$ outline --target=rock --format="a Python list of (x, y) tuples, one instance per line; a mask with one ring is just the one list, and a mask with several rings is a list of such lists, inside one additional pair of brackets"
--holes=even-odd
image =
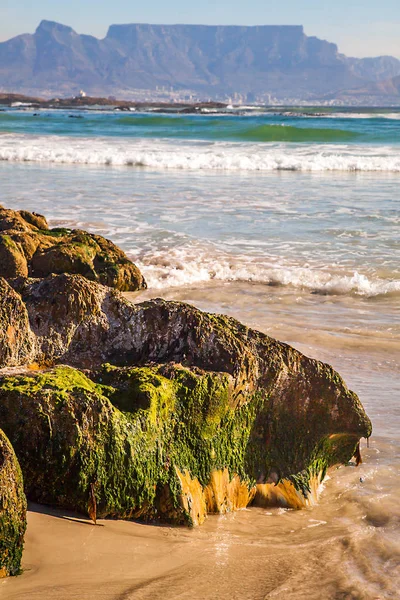
[(7, 279), (30, 276), (45, 277), (51, 274), (69, 273), (82, 275), (89, 279), (122, 291), (133, 291), (147, 287), (145, 281), (139, 270), (116, 245), (102, 237), (79, 230), (49, 229), (45, 217), (26, 211), (14, 211), (0, 207), (0, 275)]
[(13, 278), (21, 276), (26, 278), (28, 275), (28, 265), (23, 251), (20, 245), (10, 235), (2, 234), (0, 237), (0, 270), (1, 276), (7, 279)]
[(47, 221), (44, 216), (34, 212), (24, 211), (26, 210), (20, 210), (19, 213), (24, 220), (34, 228), (44, 231), (49, 229)]
[(7, 209), (0, 205), (0, 231), (9, 231), (7, 230), (26, 232), (39, 230), (38, 223), (45, 229), (48, 229), (47, 223), (44, 217), (35, 213), (31, 213), (27, 211), (16, 211), (9, 209)]
[(104, 285), (123, 291), (132, 291), (146, 288), (144, 279), (139, 270), (116, 245), (102, 237), (82, 231), (74, 230), (55, 245), (38, 250), (31, 259), (30, 274), (35, 277), (45, 277), (51, 273), (57, 274), (68, 273), (80, 274), (90, 280), (96, 281)]
[(59, 275), (40, 280), (20, 279), (10, 281), (22, 299), (28, 312), (31, 329), (36, 339), (37, 350), (35, 360), (40, 363), (51, 363), (62, 362), (81, 367), (99, 365), (115, 356), (125, 356), (132, 348), (131, 330), (129, 322), (134, 310), (133, 305), (126, 300), (118, 292), (89, 281), (83, 277), (71, 275)]
[(0, 422), (14, 445), (24, 473), (29, 499), (85, 511), (94, 489), (98, 516), (156, 518), (176, 522), (201, 523), (208, 512), (223, 512), (254, 503), (299, 507), (313, 501), (329, 466), (349, 461), (354, 454), (360, 438), (371, 435), (371, 424), (357, 396), (347, 388), (341, 377), (328, 365), (308, 358), (294, 349), (225, 316), (204, 313), (187, 304), (154, 300), (132, 306), (120, 293), (77, 276), (60, 275), (41, 280), (14, 280), (12, 284), (26, 307), (36, 346), (36, 361), (43, 364), (67, 363), (85, 371), (64, 367), (23, 376), (4, 375), (0, 381)]
[(31, 362), (34, 358), (36, 354), (35, 337), (30, 328), (28, 314), (25, 306), (19, 294), (14, 291), (8, 283), (4, 279), (0, 277), (0, 367), (12, 367)]
[(24, 538), (26, 527), (26, 500), (23, 487), (22, 474), (14, 452), (9, 441), (0, 429), (0, 578), (10, 575), (16, 575), (20, 573)]
[[(87, 512), (92, 508), (91, 489), (95, 491), (97, 516), (154, 519), (190, 524), (201, 523), (208, 512), (224, 512), (235, 507), (233, 498), (240, 496), (235, 488), (242, 486), (246, 505), (254, 494), (251, 481), (241, 484), (237, 475), (231, 484), (227, 468), (223, 475), (224, 487), (212, 482), (210, 475), (219, 464), (227, 464), (235, 471), (244, 469), (245, 447), (238, 442), (248, 436), (248, 428), (244, 427), (248, 410), (244, 408), (234, 419), (228, 403), (230, 378), (224, 374), (193, 372), (178, 366), (123, 368), (106, 365), (90, 379), (81, 371), (64, 366), (42, 372), (3, 377), (0, 381), (0, 417), (2, 424), (11, 437), (22, 467), (28, 497), (34, 501)], [(234, 432), (237, 437), (237, 455), (229, 453), (229, 437)], [(189, 501), (187, 487), (193, 479), (196, 490)], [(221, 427), (223, 420), (230, 423), (229, 427)], [(107, 381), (101, 385), (93, 379)]]

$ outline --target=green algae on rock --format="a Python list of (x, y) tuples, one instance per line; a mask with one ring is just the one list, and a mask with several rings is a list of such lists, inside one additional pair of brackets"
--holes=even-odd
[[(188, 471), (206, 485), (214, 468), (227, 464), (235, 471), (245, 472), (240, 440), (244, 439), (243, 450), (249, 433), (243, 427), (248, 411), (243, 409), (243, 418), (233, 419), (233, 412), (229, 405), (229, 377), (223, 374), (193, 372), (174, 366), (156, 367), (120, 368), (106, 365), (95, 375), (96, 383), (78, 370), (63, 366), (51, 370), (0, 378), (0, 420), (11, 438), (22, 466), (27, 494), (31, 500), (87, 512), (92, 485), (95, 491), (98, 516), (157, 518), (178, 523), (204, 521), (205, 514), (193, 515), (186, 511), (181, 498), (181, 485), (177, 471)], [(234, 444), (228, 439), (234, 428), (237, 440)], [(230, 428), (221, 425), (230, 422)], [(236, 458), (234, 448), (238, 449)]]
[(78, 274), (107, 286), (124, 291), (133, 291), (145, 288), (146, 284), (139, 270), (117, 246), (101, 236), (79, 230), (59, 229), (49, 229), (45, 217), (26, 211), (14, 211), (0, 207), (0, 276), (9, 279), (19, 277), (45, 277), (51, 274), (71, 273)]
[[(59, 367), (53, 371), (22, 376), (4, 378), (1, 382), (1, 422), (9, 434), (20, 461), (28, 498), (43, 503), (74, 509), (86, 513), (91, 485), (95, 486), (98, 516), (131, 516), (149, 500), (153, 500), (154, 490), (146, 484), (152, 480), (151, 475), (156, 449), (146, 442), (147, 432), (143, 432), (114, 407), (102, 393), (100, 388), (79, 371), (66, 367)], [(139, 456), (143, 463), (143, 470), (140, 474), (134, 466)]]
[[(88, 512), (92, 488), (96, 499), (97, 515), (130, 518), (159, 519), (176, 523), (198, 524), (203, 522), (208, 512), (222, 512), (247, 506), (255, 496), (260, 505), (262, 481), (276, 468), (279, 453), (281, 469), (289, 476), (282, 488), (289, 482), (298, 493), (292, 505), (300, 507), (299, 495), (303, 493), (305, 505), (312, 476), (325, 472), (328, 466), (352, 458), (360, 433), (369, 434), (367, 419), (364, 432), (344, 431), (347, 443), (325, 452), (319, 440), (297, 448), (296, 459), (305, 470), (298, 475), (290, 453), (284, 463), (285, 447), (276, 449), (284, 432), (276, 425), (276, 439), (265, 437), (265, 425), (273, 422), (270, 397), (260, 391), (249, 394), (244, 403), (236, 404), (234, 378), (226, 373), (204, 371), (198, 368), (189, 369), (176, 364), (118, 367), (107, 364), (98, 370), (84, 373), (70, 367), (60, 366), (51, 370), (15, 376), (5, 376), (0, 379), (0, 418), (5, 430), (10, 436), (22, 466), (28, 498), (40, 502)], [(291, 506), (290, 498), (281, 491), (280, 504)]]
[(26, 523), (26, 503), (21, 472), (17, 459), (10, 443), (4, 434), (0, 429), (0, 578), (10, 575), (18, 575), (21, 569), (21, 561)]

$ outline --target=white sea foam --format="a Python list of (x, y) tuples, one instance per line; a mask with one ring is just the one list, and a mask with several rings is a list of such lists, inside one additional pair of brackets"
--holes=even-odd
[(150, 288), (159, 289), (204, 283), (214, 280), (225, 281), (244, 281), (261, 283), (274, 286), (288, 286), (308, 290), (315, 293), (335, 295), (344, 295), (351, 294), (369, 297), (400, 293), (400, 280), (389, 280), (376, 277), (369, 277), (356, 271), (351, 274), (336, 273), (314, 268), (303, 267), (290, 264), (251, 260), (245, 257), (234, 257), (224, 253), (211, 253), (196, 247), (187, 246), (154, 253), (136, 262), (143, 272)]
[(392, 146), (370, 146), (335, 144), (293, 144), (273, 143), (255, 144), (251, 143), (201, 142), (178, 140), (171, 140), (120, 138), (98, 138), (94, 139), (57, 136), (36, 136), (8, 134), (0, 136), (0, 161), (39, 162), (62, 164), (147, 167), (155, 169), (250, 171), (294, 171), (317, 172), (337, 171), (354, 172), (385, 172), (400, 173), (400, 147)]
[(329, 118), (354, 119), (381, 119), (396, 120), (400, 120), (400, 113), (396, 112), (397, 113), (374, 113), (376, 112), (368, 113), (360, 113), (340, 112), (335, 113), (323, 115), (324, 117)]

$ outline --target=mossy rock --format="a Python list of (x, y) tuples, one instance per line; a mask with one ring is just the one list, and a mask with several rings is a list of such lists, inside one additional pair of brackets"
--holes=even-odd
[(0, 232), (8, 230), (25, 232), (34, 231), (41, 229), (48, 229), (47, 221), (43, 216), (36, 213), (32, 213), (24, 210), (18, 211), (7, 209), (0, 204)]
[(41, 231), (48, 230), (48, 224), (46, 219), (44, 216), (34, 212), (30, 212), (25, 210), (18, 211), (20, 215), (24, 220), (26, 222), (33, 227)]
[(16, 575), (20, 573), (24, 538), (26, 527), (26, 502), (21, 471), (13, 449), (5, 434), (0, 429), (0, 578), (9, 575)]
[(139, 270), (116, 245), (102, 237), (79, 230), (73, 230), (58, 228), (49, 230), (45, 217), (26, 211), (14, 211), (0, 207), (0, 276), (9, 279), (22, 276), (45, 277), (51, 274), (60, 274), (65, 273), (78, 274), (107, 286), (124, 291), (135, 291), (146, 287), (145, 281)]
[[(324, 425), (314, 430), (304, 430), (304, 422), (299, 424), (299, 414), (276, 413), (273, 398), (262, 390), (249, 392), (241, 403), (237, 402), (234, 377), (226, 373), (205, 371), (198, 368), (189, 369), (176, 364), (118, 367), (107, 364), (98, 370), (84, 373), (70, 367), (61, 366), (48, 371), (0, 378), (0, 419), (16, 450), (23, 471), (28, 499), (90, 513), (94, 497), (98, 516), (155, 519), (177, 523), (202, 523), (207, 512), (224, 512), (234, 506), (240, 506), (236, 497), (240, 493), (245, 507), (254, 496), (256, 482), (266, 481), (270, 473), (278, 469), (280, 479), (288, 479), (300, 493), (307, 497), (311, 477), (325, 472), (330, 465), (350, 460), (355, 451), (360, 435), (370, 435), (366, 419), (364, 432), (341, 426), (326, 411)], [(227, 472), (223, 498), (218, 504), (210, 494), (221, 495), (215, 484), (215, 473)], [(228, 486), (237, 479), (238, 485)]]
[[(93, 488), (96, 499), (97, 516), (153, 519), (190, 524), (193, 518), (184, 508), (181, 496), (182, 491), (177, 470), (188, 470), (206, 484), (213, 467), (227, 455), (228, 433), (220, 424), (231, 411), (228, 404), (229, 377), (223, 374), (195, 373), (176, 367), (165, 367), (166, 378), (158, 368), (147, 367), (117, 370), (108, 365), (96, 374), (96, 380), (109, 383), (96, 383), (80, 371), (66, 366), (40, 373), (32, 373), (21, 376), (7, 376), (0, 379), (0, 420), (13, 441), (22, 466), (28, 499), (89, 513)], [(219, 436), (225, 437), (220, 454), (213, 449), (212, 440)], [(240, 437), (247, 434), (241, 431), (240, 419), (237, 419), (237, 432)], [(232, 452), (232, 469), (239, 465)], [(215, 457), (209, 462), (210, 453)]]
[[(64, 236), (56, 236), (52, 246), (44, 245), (43, 249), (39, 248), (33, 256), (30, 265), (30, 274), (34, 277), (45, 277), (51, 273), (56, 274), (69, 273), (82, 275), (88, 279), (122, 291), (132, 291), (145, 288), (146, 284), (139, 270), (126, 256), (121, 250), (110, 241), (105, 239), (100, 236), (77, 230), (73, 230)], [(49, 238), (47, 233), (47, 243)]]
[[(257, 487), (283, 481), (298, 506), (310, 494), (313, 478), (323, 476), (330, 465), (347, 462), (353, 456), (360, 438), (371, 436), (371, 424), (358, 398), (330, 366), (307, 357), (291, 347), (247, 327), (227, 316), (207, 314), (187, 304), (157, 299), (133, 306), (120, 293), (78, 276), (64, 274), (40, 280), (18, 279), (0, 286), (0, 320), (4, 325), (0, 345), (4, 365), (21, 364), (29, 357), (41, 365), (63, 363), (71, 366), (15, 377), (3, 375), (0, 382), (0, 422), (11, 439), (21, 463), (30, 499), (80, 510), (96, 505), (99, 515), (151, 518), (161, 517), (174, 522), (201, 522), (206, 511), (223, 511), (249, 504)], [(14, 313), (25, 336), (18, 337), (10, 318)], [(70, 367), (86, 368), (85, 374)]]
[(24, 277), (28, 277), (28, 264), (21, 246), (11, 236), (3, 233), (0, 237), (0, 270), (1, 276), (7, 279), (21, 276)]

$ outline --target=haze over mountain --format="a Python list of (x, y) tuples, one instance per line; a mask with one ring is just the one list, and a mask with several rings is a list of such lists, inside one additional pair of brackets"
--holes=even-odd
[(377, 103), (400, 98), (398, 81), (394, 78), (400, 75), (400, 61), (390, 56), (360, 59), (347, 57), (339, 53), (336, 44), (305, 35), (302, 26), (253, 26), (150, 25), (146, 24), (111, 25), (105, 38), (100, 40), (92, 36), (78, 34), (71, 28), (51, 21), (42, 21), (34, 34), (23, 34), (0, 44), (0, 90), (47, 96), (76, 95), (81, 88), (89, 95), (115, 96), (129, 98), (199, 98), (225, 99), (231, 96), (234, 100), (267, 102), (271, 100), (332, 100), (344, 98), (351, 102)]

